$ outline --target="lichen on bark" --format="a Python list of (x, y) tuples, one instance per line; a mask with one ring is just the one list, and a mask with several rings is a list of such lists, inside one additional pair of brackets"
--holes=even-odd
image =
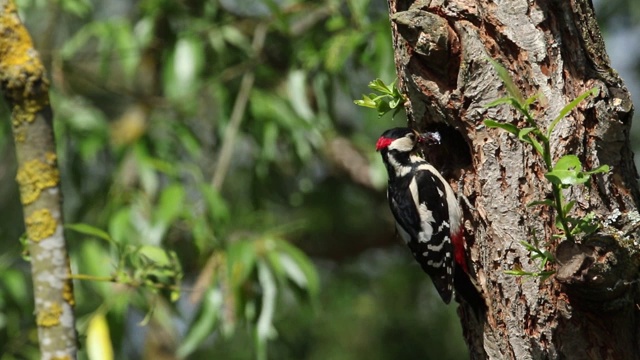
[(35, 302), (35, 322), (38, 326), (38, 334), (42, 359), (75, 359), (77, 354), (73, 289), (69, 277), (71, 273), (62, 226), (62, 213), (59, 172), (57, 162), (52, 122), (53, 116), (50, 106), (48, 93), (49, 85), (44, 67), (26, 29), (21, 22), (13, 0), (0, 0), (0, 77), (0, 86), (11, 111), (11, 122), (18, 166), (16, 179), (19, 184), (31, 263)]

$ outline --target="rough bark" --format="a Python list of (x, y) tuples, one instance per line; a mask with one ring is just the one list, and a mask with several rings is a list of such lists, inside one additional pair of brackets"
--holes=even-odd
[[(465, 210), (469, 257), (489, 308), (486, 318), (476, 321), (463, 303), (459, 312), (472, 359), (639, 359), (640, 355), (638, 280), (640, 260), (638, 254), (638, 187), (629, 138), (632, 110), (629, 93), (609, 62), (590, 0), (487, 1), (469, 0), (389, 0), (399, 86), (409, 99), (405, 105), (410, 125), (420, 129), (436, 128), (447, 134), (440, 153), (428, 157), (446, 172), (453, 185), (462, 184), (458, 191), (468, 197), (475, 208)], [(593, 211), (602, 226), (596, 235), (579, 238), (573, 244), (551, 236), (560, 233), (554, 224), (554, 212), (546, 206), (526, 207), (531, 201), (549, 198), (552, 189), (545, 177), (544, 163), (532, 148), (504, 131), (483, 126), (483, 120), (488, 117), (523, 127), (525, 119), (507, 105), (488, 109), (485, 105), (507, 94), (489, 59), (494, 59), (507, 68), (516, 85), (526, 97), (539, 93), (542, 97), (532, 110), (541, 127), (545, 129), (565, 105), (582, 93), (594, 87), (601, 89), (599, 95), (588, 99), (561, 121), (551, 137), (553, 159), (569, 153), (577, 155), (588, 170), (607, 163), (613, 170), (608, 174), (594, 176), (588, 186), (573, 187), (565, 192), (566, 197), (577, 202), (571, 215), (579, 217)], [(520, 242), (524, 240), (531, 242), (534, 230), (544, 247), (556, 255), (557, 261), (546, 268), (557, 272), (548, 280), (507, 275), (504, 271), (519, 267), (534, 272), (537, 266)]]
[(48, 90), (49, 86), (44, 67), (33, 47), (30, 36), (20, 21), (12, 0), (0, 0), (0, 78), (0, 86), (11, 110), (11, 119), (18, 166), (16, 178), (19, 184), (28, 241), (28, 250), (31, 260), (35, 302), (35, 313), (42, 359), (75, 359), (77, 351), (72, 283), (69, 279), (70, 270), (63, 232), (59, 169), (57, 165), (52, 123), (52, 113), (49, 102)]

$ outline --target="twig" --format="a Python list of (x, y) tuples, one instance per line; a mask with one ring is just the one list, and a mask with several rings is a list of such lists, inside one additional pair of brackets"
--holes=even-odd
[[(239, 91), (234, 104), (229, 123), (225, 131), (222, 146), (216, 167), (215, 168), (211, 184), (216, 190), (220, 190), (223, 184), (228, 171), (233, 150), (238, 131), (242, 121), (251, 90), (252, 90), (255, 77), (255, 72), (252, 70), (243, 75)], [(266, 36), (268, 25), (265, 23), (259, 23), (254, 32), (252, 47), (255, 56), (257, 57), (262, 50)]]

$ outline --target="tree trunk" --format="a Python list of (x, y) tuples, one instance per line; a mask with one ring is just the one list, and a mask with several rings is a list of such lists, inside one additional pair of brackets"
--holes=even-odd
[(27, 237), (27, 247), (31, 262), (35, 302), (36, 321), (42, 360), (75, 359), (77, 351), (75, 321), (73, 307), (75, 302), (70, 277), (70, 269), (63, 230), (60, 181), (52, 123), (53, 117), (49, 101), (49, 86), (44, 67), (38, 56), (27, 31), (20, 21), (16, 8), (12, 0), (0, 0), (0, 69), (0, 86), (11, 111), (11, 120), (18, 165), (16, 180), (19, 184)]
[[(632, 106), (627, 89), (610, 65), (590, 0), (550, 0), (527, 1), (421, 0), (415, 1), (389, 0), (399, 87), (410, 98), (405, 105), (410, 125), (423, 130), (438, 129), (443, 136), (443, 152), (426, 156), (444, 171), (458, 191), (468, 197), (473, 207), (464, 206), (470, 262), (488, 305), (487, 317), (477, 321), (463, 303), (459, 310), (471, 359), (640, 359), (640, 340), (638, 296), (638, 230), (640, 221), (637, 209), (639, 193), (629, 140)], [(545, 177), (545, 163), (532, 147), (506, 131), (482, 125), (486, 118), (521, 127), (528, 126), (523, 116), (508, 104), (488, 109), (485, 105), (506, 95), (505, 87), (489, 59), (493, 59), (504, 66), (525, 98), (541, 94), (531, 111), (539, 127), (546, 129), (564, 106), (592, 87), (599, 88), (599, 95), (587, 99), (560, 121), (550, 137), (552, 161), (567, 153), (577, 155), (587, 171), (607, 163), (611, 168), (610, 173), (594, 175), (586, 185), (569, 187), (562, 193), (567, 199), (577, 201), (570, 215), (580, 219), (592, 211), (601, 227), (596, 234), (576, 237), (575, 242), (564, 240), (555, 224), (555, 212), (548, 206), (527, 206), (531, 201), (551, 199), (551, 185)], [(533, 258), (520, 241), (534, 242), (533, 233), (540, 241), (540, 247), (554, 254), (556, 259), (545, 268), (556, 273), (549, 278), (507, 275), (506, 270), (538, 271), (539, 260)]]

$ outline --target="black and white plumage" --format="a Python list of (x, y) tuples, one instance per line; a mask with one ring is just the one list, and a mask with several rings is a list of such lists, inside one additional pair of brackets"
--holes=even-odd
[(389, 176), (387, 194), (391, 210), (396, 221), (396, 225), (399, 233), (424, 271), (430, 276), (443, 301), (448, 304), (452, 297), (456, 267), (468, 273), (465, 257), (464, 242), (462, 231), (462, 215), (455, 193), (447, 182), (435, 168), (425, 160), (413, 153), (419, 142), (437, 141), (436, 134), (421, 134), (408, 128), (394, 128), (384, 132), (377, 142), (376, 148), (381, 154)]

